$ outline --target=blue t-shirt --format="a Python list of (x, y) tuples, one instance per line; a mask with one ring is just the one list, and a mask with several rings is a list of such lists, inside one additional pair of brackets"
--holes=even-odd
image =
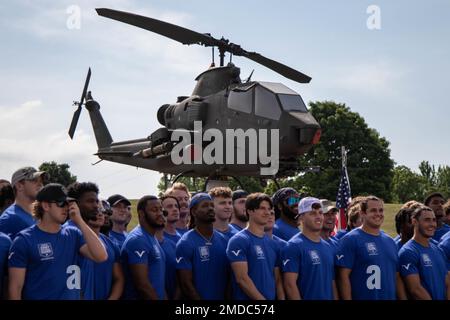
[[(248, 229), (244, 229), (232, 237), (229, 241), (226, 252), (230, 265), (234, 262), (247, 262), (248, 268), (248, 275), (252, 280), (259, 292), (268, 300), (274, 300), (276, 295), (276, 286), (274, 272), (274, 268), (277, 267), (277, 260), (279, 260), (279, 251), (275, 242), (266, 235), (259, 237), (253, 234)], [(233, 293), (233, 299), (240, 300), (248, 300), (249, 298), (238, 285)]]
[(331, 245), (321, 238), (319, 242), (315, 242), (309, 239), (301, 233), (289, 240), (287, 245), (283, 252), (283, 272), (289, 272), (298, 273), (297, 285), (301, 295), (304, 300), (330, 300), (334, 299), (333, 292), (333, 281), (335, 277), (334, 270), (334, 250)]
[(289, 241), (292, 237), (300, 232), (300, 230), (296, 227), (291, 226), (280, 218), (278, 219), (277, 219), (273, 227), (273, 234), (282, 239), (286, 241)]
[(165, 232), (167, 231), (162, 232), (164, 233), (164, 238), (167, 239), (171, 240), (176, 246), (176, 244), (179, 240), (181, 238), (181, 234), (176, 230), (176, 234), (172, 234)]
[(340, 240), (340, 245), (337, 253), (335, 257), (335, 266), (351, 269), (350, 277), (352, 296), (353, 300), (396, 300), (396, 273), (398, 270), (398, 253), (396, 243), (386, 233), (382, 232), (377, 236), (372, 235), (367, 233), (360, 228), (356, 228), (351, 231)]
[(13, 242), (10, 252), (9, 267), (26, 269), (24, 285), (22, 292), (22, 298), (26, 300), (76, 300), (80, 299), (80, 269), (78, 265), (78, 259), (79, 251), (85, 242), (80, 230), (72, 227), (62, 227), (58, 233), (50, 233), (43, 231), (36, 225), (35, 225), (20, 232)]
[(111, 230), (109, 234), (109, 237), (112, 242), (120, 249), (121, 249), (126, 238), (128, 234), (129, 233), (125, 232), (119, 233), (112, 230)]
[(437, 228), (432, 238), (438, 242), (439, 242), (444, 235), (446, 235), (446, 233), (450, 231), (450, 227), (448, 225), (444, 224), (438, 229)]
[(172, 241), (164, 237), (161, 243), (160, 241), (159, 243), (162, 248), (164, 252), (166, 257), (165, 274), (165, 279), (166, 283), (165, 284), (167, 295), (168, 300), (172, 300), (175, 294), (177, 281), (176, 276), (176, 244)]
[(445, 255), (446, 258), (447, 270), (450, 271), (450, 233), (447, 233), (446, 235), (441, 238), (441, 241), (438, 245), (438, 247), (442, 250)]
[(230, 223), (228, 226), (229, 227), (227, 231), (223, 232), (217, 229), (214, 229), (217, 231), (221, 233), (227, 240), (228, 241), (235, 235), (239, 232), (239, 231), (234, 228)]
[(322, 239), (325, 241), (329, 244), (330, 244), (332, 249), (333, 249), (333, 258), (336, 253), (338, 249), (339, 245), (338, 239), (337, 241), (334, 237), (330, 237), (327, 239)]
[(27, 212), (18, 205), (14, 204), (9, 207), (1, 214), (0, 219), (0, 232), (2, 232), (9, 236), (11, 240), (14, 240), (18, 233), (23, 230), (35, 224), (35, 220), (31, 214)]
[(120, 250), (108, 237), (100, 233), (99, 237), (105, 247), (108, 256), (107, 260), (101, 263), (97, 263), (81, 255), (79, 260), (81, 271), (81, 295), (84, 300), (107, 300), (111, 294), (113, 275), (113, 265), (120, 262)]
[(230, 227), (231, 226), (237, 230), (238, 232), (243, 230), (245, 228), (243, 228), (236, 224), (232, 223), (230, 223)]
[(190, 230), (187, 228), (176, 228), (177, 232), (182, 236), (183, 235)]
[(429, 293), (433, 300), (442, 300), (446, 299), (446, 287), (445, 282), (447, 274), (447, 268), (444, 253), (436, 245), (431, 242), (429, 243), (429, 247), (425, 247), (412, 239), (405, 243), (399, 253), (400, 272), (403, 277), (414, 274), (418, 274), (420, 278), (421, 284), (427, 291)]
[(137, 299), (138, 295), (133, 282), (129, 265), (136, 264), (146, 264), (148, 267), (148, 279), (151, 284), (157, 293), (160, 300), (165, 299), (165, 268), (166, 260), (164, 252), (155, 237), (150, 234), (138, 225), (129, 233), (125, 241), (121, 250), (121, 259), (124, 267), (125, 281), (124, 299)]
[(224, 300), (226, 288), (229, 277), (229, 264), (226, 254), (227, 240), (222, 234), (214, 229), (211, 242), (207, 242), (194, 228), (184, 234), (177, 244), (176, 248), (177, 270), (192, 270), (193, 284), (202, 299), (209, 300)]
[(334, 238), (339, 241), (342, 237), (346, 235), (349, 231), (345, 230), (347, 229), (342, 229), (338, 231), (337, 230), (336, 236), (335, 234)]
[(7, 273), (8, 260), (8, 256), (11, 245), (11, 241), (9, 237), (5, 234), (1, 232), (0, 233), (0, 299), (2, 299), (3, 289), (2, 291), (3, 285), (3, 281), (4, 277)]

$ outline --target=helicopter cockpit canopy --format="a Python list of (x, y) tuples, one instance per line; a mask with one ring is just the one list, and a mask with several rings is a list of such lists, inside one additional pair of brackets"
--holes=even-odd
[(230, 91), (228, 99), (228, 106), (230, 109), (250, 114), (253, 113), (258, 116), (274, 120), (279, 120), (281, 116), (282, 110), (289, 112), (308, 112), (303, 100), (299, 94), (281, 83), (265, 82), (260, 81), (258, 82), (246, 83), (239, 86)]

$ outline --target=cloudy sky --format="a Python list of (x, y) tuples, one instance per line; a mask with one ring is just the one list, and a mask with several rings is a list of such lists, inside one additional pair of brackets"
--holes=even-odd
[[(293, 67), (311, 76), (312, 82), (306, 85), (292, 82), (263, 67), (239, 57), (232, 60), (241, 68), (241, 77), (245, 78), (255, 68), (253, 79), (283, 83), (301, 94), (305, 101), (328, 100), (343, 102), (364, 117), (368, 124), (391, 142), (391, 154), (396, 163), (406, 165), (415, 170), (423, 159), (437, 165), (450, 165), (450, 124), (449, 88), (450, 60), (450, 2), (444, 0), (422, 1), (366, 1), (362, 0), (332, 1), (236, 1), (187, 0), (136, 1), (19, 0), (0, 2), (0, 127), (0, 178), (10, 179), (13, 170), (26, 165), (37, 166), (45, 161), (66, 162), (80, 181), (93, 181), (99, 183), (102, 198), (117, 192), (136, 199), (144, 194), (155, 194), (160, 173), (104, 161), (94, 166), (96, 145), (87, 110), (82, 113), (74, 140), (70, 140), (67, 134), (73, 111), (72, 101), (79, 100), (88, 66), (92, 68), (90, 90), (102, 107), (101, 111), (115, 141), (145, 137), (158, 127), (156, 112), (162, 104), (175, 102), (177, 96), (190, 94), (195, 84), (195, 76), (209, 66), (211, 51), (203, 47), (186, 46), (147, 31), (98, 16), (93, 8), (103, 7), (132, 12), (177, 24), (202, 33), (208, 32), (218, 38), (222, 36), (250, 51), (255, 51)], [(371, 4), (378, 7), (380, 20), (374, 21)]]

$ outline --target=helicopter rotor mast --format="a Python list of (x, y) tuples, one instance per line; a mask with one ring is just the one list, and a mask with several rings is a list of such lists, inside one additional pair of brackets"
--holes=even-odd
[(217, 47), (219, 50), (220, 66), (224, 65), (225, 52), (229, 52), (232, 55), (245, 57), (258, 63), (282, 75), (287, 78), (300, 83), (309, 83), (312, 78), (294, 69), (276, 61), (265, 57), (255, 52), (249, 52), (243, 49), (238, 45), (229, 42), (229, 40), (223, 38), (219, 39), (214, 38), (209, 33), (202, 34), (186, 28), (155, 19), (131, 13), (105, 8), (97, 8), (96, 10), (99, 15), (108, 18), (126, 23), (150, 31), (154, 32), (186, 45), (196, 44), (208, 47)]

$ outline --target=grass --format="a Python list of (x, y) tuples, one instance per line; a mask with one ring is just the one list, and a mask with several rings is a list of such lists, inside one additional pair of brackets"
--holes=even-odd
[[(382, 228), (386, 233), (393, 237), (395, 237), (397, 234), (395, 230), (395, 224), (394, 219), (395, 215), (399, 210), (401, 206), (401, 204), (385, 204), (385, 219)], [(131, 231), (138, 223), (136, 205), (137, 207), (137, 201), (139, 200), (130, 200), (132, 204), (132, 219), (128, 227), (128, 231)]]

